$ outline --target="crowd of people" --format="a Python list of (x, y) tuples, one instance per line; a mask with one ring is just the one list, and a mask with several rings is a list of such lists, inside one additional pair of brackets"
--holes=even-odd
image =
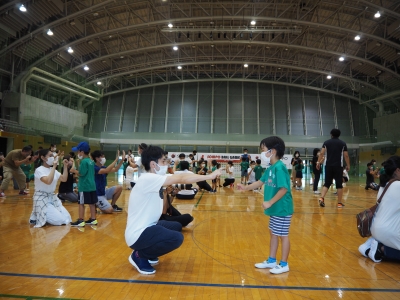
[[(183, 242), (182, 228), (191, 223), (195, 218), (189, 214), (181, 214), (173, 205), (173, 199), (193, 199), (199, 189), (215, 193), (219, 188), (234, 187), (235, 177), (233, 162), (229, 160), (224, 169), (217, 160), (198, 159), (196, 151), (187, 156), (182, 153), (176, 159), (159, 147), (141, 143), (137, 150), (139, 157), (135, 157), (131, 150), (122, 152), (122, 160), (118, 150), (114, 160), (107, 167), (104, 153), (98, 150), (91, 152), (88, 142), (80, 142), (67, 156), (53, 145), (48, 149), (39, 149), (35, 151), (29, 146), (11, 151), (5, 157), (0, 155), (1, 178), (0, 197), (6, 197), (5, 193), (11, 180), (15, 180), (20, 195), (29, 195), (29, 181), (34, 180), (33, 206), (29, 221), (35, 228), (46, 225), (97, 226), (97, 208), (104, 214), (124, 211), (116, 204), (124, 188), (119, 185), (107, 188), (107, 175), (123, 168), (127, 188), (131, 190), (128, 204), (125, 237), (127, 245), (133, 250), (128, 260), (141, 274), (153, 274), (157, 271), (152, 267), (159, 262), (159, 257), (177, 249)], [(262, 140), (260, 144), (261, 154), (253, 161), (246, 148), (240, 158), (240, 183), (236, 184), (237, 189), (258, 191), (264, 186), (262, 207), (266, 215), (270, 217), (269, 229), (271, 238), (269, 256), (265, 261), (255, 264), (255, 268), (268, 268), (272, 274), (280, 274), (289, 271), (288, 259), (290, 247), (289, 230), (294, 209), (291, 188), (302, 190), (302, 183), (304, 164), (299, 151), (295, 152), (291, 162), (292, 170), (290, 175), (282, 161), (285, 151), (285, 143), (281, 138), (274, 136)], [(400, 187), (400, 158), (396, 156), (384, 162), (381, 169), (375, 168), (375, 161), (368, 162), (366, 189), (375, 189), (373, 184), (376, 177), (380, 180), (378, 196), (385, 195), (378, 208), (372, 227), (372, 237), (359, 247), (360, 253), (378, 263), (383, 259), (400, 259), (400, 229), (399, 224), (400, 204), (396, 199), (396, 193)], [(318, 196), (319, 207), (325, 207), (325, 196), (335, 180), (339, 209), (343, 208), (343, 188), (349, 179), (350, 162), (346, 143), (340, 139), (340, 129), (332, 129), (331, 138), (323, 143), (322, 147), (314, 149), (311, 164), (313, 177), (312, 192)], [(78, 204), (78, 219), (73, 222), (70, 214), (63, 205), (64, 200)], [(321, 193), (318, 189), (320, 177), (324, 165), (325, 178)], [(277, 253), (279, 242), (281, 243), (281, 258), (278, 264)], [(89, 206), (90, 218), (85, 220), (85, 206)], [(221, 186), (221, 176), (224, 171), (227, 175)], [(34, 171), (33, 179), (29, 172), (33, 165)], [(385, 187), (390, 184), (387, 194)]]

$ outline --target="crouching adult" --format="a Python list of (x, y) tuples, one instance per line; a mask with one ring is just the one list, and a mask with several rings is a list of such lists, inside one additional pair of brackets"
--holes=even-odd
[(164, 202), (163, 207), (163, 212), (159, 220), (174, 221), (179, 222), (183, 228), (184, 227), (185, 227), (195, 219), (189, 214), (181, 214), (172, 204), (174, 198), (177, 194), (179, 191), (179, 189), (169, 186), (164, 190), (163, 194), (163, 198)]
[(134, 250), (127, 260), (142, 274), (154, 274), (156, 271), (151, 264), (158, 264), (158, 257), (166, 254), (180, 247), (183, 241), (183, 235), (179, 231), (182, 225), (178, 222), (159, 220), (163, 211), (163, 199), (160, 198), (159, 193), (160, 189), (178, 183), (185, 184), (197, 182), (202, 180), (213, 179), (221, 172), (218, 170), (208, 175), (184, 174), (176, 174), (168, 176), (166, 174), (168, 167), (163, 149), (155, 146), (150, 146), (142, 152), (142, 163), (147, 173), (142, 174), (138, 179), (135, 186), (132, 190), (129, 198), (127, 226), (125, 232), (125, 236), (126, 242), (130, 248)]

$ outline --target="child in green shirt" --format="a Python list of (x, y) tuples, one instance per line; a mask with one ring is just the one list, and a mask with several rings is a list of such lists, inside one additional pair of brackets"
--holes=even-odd
[(33, 175), (30, 175), (31, 168), (31, 164), (21, 164), (20, 166), (26, 177), (26, 189), (24, 190), (28, 191), (29, 189), (29, 183), (32, 179), (33, 181)]
[[(79, 174), (78, 190), (79, 206), (79, 218), (76, 222), (72, 222), (71, 226), (85, 227), (85, 224), (95, 225), (99, 224), (96, 218), (96, 209), (95, 205), (98, 201), (96, 190), (95, 177), (94, 162), (89, 158), (90, 148), (88, 142), (80, 142), (77, 147), (72, 148), (72, 151), (78, 151), (78, 158), (80, 159)], [(84, 222), (84, 216), (85, 208), (84, 204), (88, 204), (90, 208), (91, 218)]]
[(247, 184), (247, 180), (249, 164), (248, 160), (244, 157), (242, 157), (241, 160), (242, 160), (240, 164), (241, 168), (241, 183), (243, 184)]
[(261, 179), (263, 173), (263, 169), (261, 165), (261, 161), (262, 160), (258, 159), (256, 161), (256, 166), (254, 167), (255, 179), (257, 181)]
[[(290, 177), (286, 167), (281, 160), (284, 154), (285, 148), (285, 144), (283, 140), (276, 136), (271, 136), (261, 141), (260, 146), (262, 150), (261, 157), (267, 165), (272, 164), (267, 169), (259, 181), (247, 186), (238, 184), (238, 190), (253, 190), (265, 184), (264, 193), (264, 201), (262, 206), (265, 214), (270, 216), (270, 222), (269, 226), (270, 232), (270, 254), (268, 259), (261, 263), (254, 264), (256, 268), (271, 268), (270, 273), (275, 274), (280, 274), (289, 271), (289, 266), (287, 262), (290, 250), (289, 229), (293, 212), (293, 201), (290, 189)], [(281, 241), (282, 255), (280, 263), (277, 265), (276, 254), (279, 243), (279, 238)]]

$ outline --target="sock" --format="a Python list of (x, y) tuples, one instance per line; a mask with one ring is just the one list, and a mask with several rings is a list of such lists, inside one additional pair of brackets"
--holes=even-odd
[(288, 263), (281, 260), (280, 262), (280, 266), (285, 267), (289, 264)]
[(276, 258), (273, 258), (269, 257), (267, 261), (269, 263), (275, 263), (276, 262)]
[(370, 252), (370, 248), (365, 251), (365, 255), (368, 256), (369, 252)]

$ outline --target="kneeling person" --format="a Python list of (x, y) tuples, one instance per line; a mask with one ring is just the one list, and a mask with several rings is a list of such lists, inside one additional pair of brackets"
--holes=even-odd
[(183, 241), (183, 235), (179, 230), (183, 227), (179, 222), (171, 221), (159, 220), (163, 212), (163, 200), (159, 194), (160, 189), (174, 184), (185, 184), (197, 182), (203, 180), (213, 179), (220, 174), (220, 169), (208, 175), (184, 174), (176, 174), (168, 176), (166, 174), (168, 166), (164, 152), (160, 147), (150, 146), (142, 152), (142, 163), (146, 172), (139, 177), (134, 188), (132, 190), (129, 199), (127, 226), (125, 232), (125, 239), (128, 246), (134, 250), (128, 258), (129, 262), (142, 274), (153, 274), (157, 271), (150, 265), (158, 263), (158, 257), (166, 254), (180, 247)]
[[(103, 213), (121, 212), (123, 208), (117, 207), (116, 202), (120, 196), (122, 191), (122, 186), (116, 186), (106, 189), (106, 178), (109, 173), (116, 172), (119, 170), (122, 165), (123, 161), (122, 159), (116, 167), (115, 165), (119, 159), (119, 150), (115, 160), (107, 167), (104, 166), (106, 160), (103, 152), (96, 150), (91, 155), (93, 160), (95, 164), (94, 166), (95, 174), (96, 192), (98, 199), (97, 205)], [(126, 156), (125, 155), (124, 150), (122, 157)], [(107, 201), (111, 199), (111, 204)]]

